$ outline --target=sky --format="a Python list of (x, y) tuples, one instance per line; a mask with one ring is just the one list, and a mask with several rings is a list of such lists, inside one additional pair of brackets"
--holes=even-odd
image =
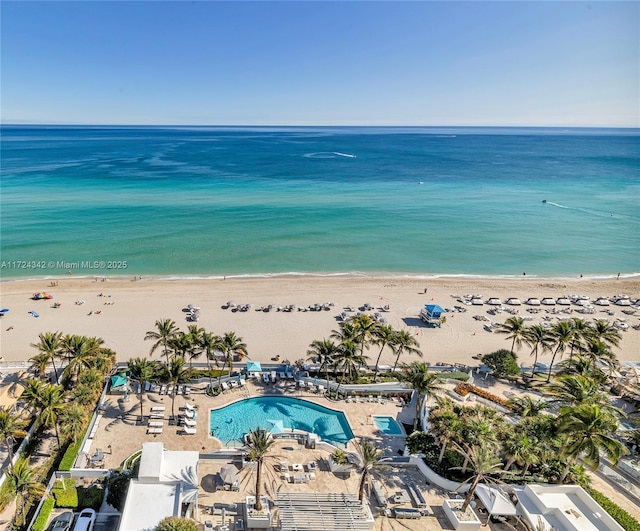
[(162, 125), (308, 125), (603, 126), (640, 127), (640, 2), (580, 1), (555, 2), (319, 1), (272, 2), (102, 1), (1, 1), (1, 89), (0, 112), (3, 123)]

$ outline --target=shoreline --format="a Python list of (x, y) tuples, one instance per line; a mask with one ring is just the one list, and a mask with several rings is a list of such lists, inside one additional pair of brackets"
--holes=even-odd
[(576, 275), (551, 275), (519, 274), (474, 274), (462, 273), (458, 274), (442, 273), (408, 273), (351, 271), (349, 272), (299, 272), (257, 273), (211, 274), (194, 275), (188, 274), (135, 274), (132, 279), (130, 274), (122, 274), (78, 275), (74, 274), (6, 277), (0, 275), (0, 283), (47, 281), (67, 279), (89, 280), (94, 279), (145, 281), (204, 281), (254, 279), (304, 278), (356, 278), (371, 279), (440, 280), (502, 280), (515, 281), (519, 280), (581, 282), (623, 280), (631, 280), (640, 279), (640, 272), (608, 274)]
[[(0, 307), (10, 309), (0, 320), (0, 355), (7, 361), (27, 360), (38, 352), (30, 345), (38, 342), (38, 333), (59, 331), (63, 333), (100, 337), (117, 355), (118, 362), (137, 357), (148, 357), (152, 342), (143, 340), (146, 332), (154, 330), (156, 320), (172, 318), (181, 331), (193, 324), (219, 335), (232, 330), (246, 342), (250, 360), (268, 362), (277, 355), (292, 362), (308, 358), (307, 351), (312, 341), (327, 338), (339, 327), (340, 315), (348, 305), (356, 312), (367, 302), (396, 330), (409, 330), (418, 342), (426, 363), (446, 362), (477, 365), (474, 356), (509, 347), (504, 335), (485, 331), (480, 317), (502, 323), (511, 314), (490, 315), (491, 305), (465, 306), (456, 300), (466, 294), (482, 294), (484, 299), (518, 297), (524, 302), (529, 297), (559, 297), (574, 294), (596, 298), (626, 294), (632, 299), (640, 299), (640, 278), (613, 279), (503, 278), (368, 276), (332, 275), (328, 276), (288, 275), (264, 277), (219, 277), (211, 279), (159, 279), (146, 277), (134, 282), (133, 276), (103, 277), (69, 276), (31, 280), (3, 281), (0, 285)], [(634, 315), (623, 314), (620, 306), (596, 307), (594, 315), (578, 313), (580, 306), (571, 305), (569, 317), (612, 320), (625, 318), (629, 328), (622, 333), (621, 348), (613, 350), (620, 360), (636, 361), (640, 350), (640, 331), (631, 328), (640, 323), (640, 310)], [(446, 313), (447, 321), (440, 329), (426, 328), (418, 317), (422, 308), (431, 302), (452, 310), (457, 306), (467, 311)], [(555, 321), (561, 314), (543, 306), (532, 314), (525, 304), (513, 308), (531, 324)], [(331, 311), (277, 311), (277, 307), (305, 307), (332, 302)], [(198, 323), (187, 322), (185, 309), (190, 303), (202, 307)], [(246, 313), (224, 308), (228, 301), (253, 305)], [(528, 348), (521, 347), (518, 361), (525, 366), (531, 363)], [(396, 358), (385, 348), (381, 360), (381, 365), (392, 365)], [(39, 291), (51, 292), (54, 300), (33, 300), (32, 295)], [(370, 363), (375, 363), (379, 349), (373, 345), (368, 352)], [(540, 355), (540, 361), (550, 361), (551, 355)], [(400, 361), (419, 361), (419, 357), (407, 357)], [(273, 304), (272, 311), (255, 311)], [(380, 308), (389, 305), (390, 312), (383, 312)], [(157, 352), (149, 359), (161, 359)], [(36, 319), (29, 311), (39, 313)]]

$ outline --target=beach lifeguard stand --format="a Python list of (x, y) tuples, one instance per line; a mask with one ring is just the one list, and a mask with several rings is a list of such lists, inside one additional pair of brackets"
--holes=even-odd
[(420, 316), (423, 322), (429, 327), (436, 327), (440, 328), (442, 323), (442, 314), (446, 313), (442, 307), (436, 304), (427, 304), (422, 310)]

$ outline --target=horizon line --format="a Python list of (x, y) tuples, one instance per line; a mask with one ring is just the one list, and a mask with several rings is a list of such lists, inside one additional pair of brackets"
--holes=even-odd
[(640, 129), (640, 125), (561, 125), (486, 125), (434, 124), (430, 125), (418, 124), (276, 124), (205, 124), (173, 123), (156, 124), (142, 123), (108, 123), (62, 122), (8, 122), (0, 121), (0, 127), (9, 126), (85, 127), (194, 127), (198, 128), (215, 127), (223, 128), (264, 127), (273, 127), (292, 128), (297, 127), (368, 128), (380, 127), (387, 128), (504, 128), (523, 128), (538, 129), (542, 128), (555, 129), (627, 129), (631, 130)]

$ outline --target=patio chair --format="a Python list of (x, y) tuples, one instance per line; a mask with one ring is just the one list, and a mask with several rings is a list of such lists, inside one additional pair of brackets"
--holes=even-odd
[(195, 435), (197, 431), (196, 428), (191, 428), (187, 426), (186, 425), (183, 429), (183, 432), (188, 435)]

